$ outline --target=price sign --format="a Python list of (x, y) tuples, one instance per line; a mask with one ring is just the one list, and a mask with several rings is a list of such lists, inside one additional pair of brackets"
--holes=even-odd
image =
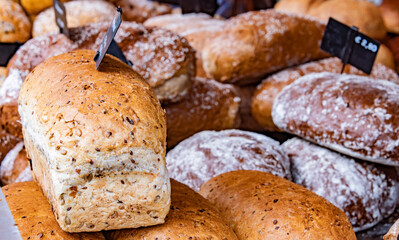
[(63, 3), (58, 0), (53, 0), (53, 5), (55, 13), (55, 19), (56, 23), (60, 30), (60, 32), (69, 38), (70, 38), (67, 22), (66, 13), (66, 9)]

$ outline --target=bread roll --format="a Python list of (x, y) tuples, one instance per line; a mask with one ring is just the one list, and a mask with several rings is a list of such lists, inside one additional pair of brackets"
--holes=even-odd
[(54, 209), (57, 221), (64, 231), (73, 232), (96, 231), (139, 227), (163, 223), (170, 206), (170, 185), (165, 162), (166, 146), (166, 119), (160, 104), (148, 85), (131, 68), (114, 57), (106, 55), (100, 70), (96, 72), (94, 58), (96, 52), (87, 50), (79, 50), (49, 58), (32, 71), (22, 86), (19, 99), (19, 107), (26, 149), (32, 160), (33, 175)]
[(388, 48), (388, 47), (383, 44), (381, 44), (378, 51), (375, 61), (376, 63), (380, 63), (391, 69), (395, 70), (395, 60), (393, 54)]
[(20, 123), (20, 118), (18, 112), (18, 107), (17, 103), (7, 103), (1, 106), (0, 107), (0, 123), (1, 129), (8, 133), (18, 138), (22, 139), (22, 127)]
[(357, 158), (386, 165), (399, 166), (399, 144), (397, 132), (399, 127), (397, 119), (399, 115), (399, 85), (385, 80), (376, 81), (370, 78), (353, 75), (344, 75), (328, 73), (317, 73), (304, 76), (285, 88), (278, 96), (273, 104), (272, 113), (273, 122), (281, 129), (288, 132), (302, 137), (318, 144), (332, 149), (344, 154)]
[(384, 234), (383, 240), (397, 240), (399, 235), (399, 220), (397, 220), (392, 226), (389, 230), (389, 231), (385, 236)]
[[(89, 1), (73, 1), (64, 3), (66, 10), (66, 16), (68, 24), (68, 28), (82, 26), (86, 25), (90, 23), (103, 22), (111, 23), (116, 12), (116, 8), (112, 4), (105, 1), (99, 0), (91, 0)], [(37, 37), (45, 34), (59, 32), (59, 28), (56, 24), (54, 7), (50, 7), (44, 11), (39, 14), (35, 19), (33, 23), (33, 28), (32, 33), (33, 37)]]
[(395, 209), (398, 198), (398, 193), (397, 182), (378, 169), (375, 165), (355, 160), (297, 138), (294, 138), (287, 141), (282, 145), (284, 150), (289, 156), (291, 163), (291, 169), (293, 176), (294, 182), (312, 191), (318, 195), (323, 197), (345, 212), (351, 223), (355, 232), (364, 230), (372, 227), (386, 217), (392, 214)]
[(399, 74), (399, 36), (393, 38), (388, 40), (387, 45), (391, 52), (393, 53), (396, 65), (396, 70)]
[(228, 84), (222, 84), (213, 80), (208, 80), (197, 78), (193, 81), (191, 92), (187, 95), (185, 99), (177, 103), (164, 105), (168, 124), (167, 129), (167, 144), (169, 148), (173, 147), (183, 140), (198, 132), (205, 130), (220, 130), (236, 128), (240, 125), (240, 118), (239, 113), (240, 99), (235, 92), (234, 87)]
[(286, 239), (356, 239), (350, 223), (343, 212), (323, 198), (300, 186), (280, 177), (275, 176), (269, 173), (254, 171), (242, 170), (222, 174), (210, 180), (201, 187), (200, 194), (209, 200), (218, 208), (226, 222), (233, 228), (239, 239), (277, 239), (281, 240)]
[(282, 150), (279, 143), (268, 137), (260, 134), (238, 130), (225, 130), (220, 132), (212, 131), (204, 131), (196, 134), (178, 144), (175, 148), (169, 151), (167, 155), (167, 165), (171, 177), (186, 184), (198, 192), (201, 185), (212, 178), (223, 173), (238, 170), (257, 170), (270, 173), (284, 178), (291, 179), (290, 166), (288, 158)]
[(309, 10), (313, 7), (318, 5), (324, 2), (326, 0), (279, 0), (274, 7), (275, 10), (284, 11), (300, 14), (306, 15)]
[[(277, 96), (283, 89), (285, 87), (289, 85), (297, 79), (305, 75), (312, 73), (328, 72), (335, 73), (341, 73), (342, 63), (338, 58), (328, 58), (321, 60), (312, 62), (284, 70), (274, 74), (265, 79), (257, 88), (252, 99), (252, 103), (251, 107), (252, 115), (263, 128), (270, 131), (280, 131), (274, 124), (271, 116), (273, 104)], [(399, 76), (393, 71), (382, 65), (377, 63), (374, 66), (370, 76), (371, 78), (382, 79), (386, 79), (399, 84)], [(363, 72), (349, 65), (347, 65), (344, 72), (348, 74), (365, 75)]]
[(9, 134), (2, 130), (0, 130), (0, 164), (10, 150), (14, 148), (16, 144), (22, 140), (20, 139), (19, 139), (14, 136)]
[(21, 235), (22, 239), (43, 239), (66, 240), (79, 240), (83, 239), (88, 240), (105, 240), (105, 239), (102, 233), (82, 233), (72, 234), (62, 231), (57, 223), (52, 211), (51, 207), (37, 184), (33, 182), (22, 182), (9, 185), (2, 188), (8, 205), (14, 218), (16, 224)]
[(215, 38), (207, 43), (202, 51), (203, 67), (208, 76), (218, 81), (231, 83), (246, 84), (251, 82), (255, 82), (269, 73), (291, 66), (324, 57), (327, 55), (320, 50), (320, 45), (325, 25), (318, 21), (304, 17), (272, 10), (266, 10), (262, 11), (250, 12), (239, 15), (228, 20), (224, 26), (223, 31)]
[(3, 185), (7, 185), (13, 183), (20, 182), (33, 181), (32, 177), (29, 160), (28, 160), (23, 142), (19, 142), (12, 150), (10, 150), (7, 154), (4, 159), (1, 163), (0, 170), (0, 180)]
[(187, 186), (172, 179), (171, 180), (171, 209), (164, 224), (156, 226), (144, 228), (113, 231), (110, 233), (106, 233), (107, 239), (112, 240), (123, 240), (156, 239), (195, 239), (234, 240), (237, 238), (233, 231), (222, 219), (217, 209), (208, 201)]
[(0, 43), (11, 43), (16, 42), (23, 43), (27, 41), (30, 37), (31, 33), (31, 24), (28, 18), (19, 4), (9, 0), (0, 0)]
[(381, 4), (380, 6), (379, 4), (379, 9), (381, 12), (383, 20), (388, 32), (399, 34), (399, 2), (396, 0), (383, 0)]
[[(22, 6), (29, 15), (34, 16), (38, 14), (45, 9), (52, 6), (53, 5), (53, 1), (51, 0), (19, 0)], [(65, 2), (69, 0), (61, 0), (61, 2)]]
[(0, 67), (0, 88), (2, 84), (3, 84), (4, 80), (7, 76), (8, 75), (8, 71), (6, 67)]

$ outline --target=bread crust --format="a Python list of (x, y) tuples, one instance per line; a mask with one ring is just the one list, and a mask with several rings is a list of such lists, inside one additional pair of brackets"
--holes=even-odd
[(209, 200), (218, 208), (226, 222), (233, 228), (239, 239), (329, 239), (357, 239), (349, 221), (343, 212), (323, 198), (300, 186), (280, 177), (275, 176), (269, 173), (246, 170), (241, 170), (222, 174), (210, 180), (201, 187), (200, 194)]
[(123, 19), (127, 21), (142, 23), (149, 18), (151, 18), (159, 15), (168, 14), (172, 12), (172, 8), (169, 4), (159, 3), (155, 1), (143, 0), (109, 0), (116, 6), (120, 6), (123, 11)]
[(27, 41), (31, 35), (31, 30), (32, 26), (28, 18), (19, 4), (9, 0), (0, 0), (0, 23), (1, 21), (0, 30), (0, 42), (7, 43), (12, 43), (16, 42), (23, 43)]

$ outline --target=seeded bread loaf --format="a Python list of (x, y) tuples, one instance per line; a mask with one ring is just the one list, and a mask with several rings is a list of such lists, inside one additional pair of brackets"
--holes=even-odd
[(166, 144), (166, 122), (164, 112), (148, 84), (126, 64), (111, 56), (105, 56), (99, 72), (95, 68), (94, 56), (96, 52), (88, 50), (78, 50), (48, 59), (33, 70), (25, 81), (21, 89), (19, 100), (19, 111), (23, 128), (23, 133), (27, 152), (32, 160), (33, 175), (52, 206), (58, 222), (63, 230), (70, 232), (96, 231), (139, 227), (163, 223), (170, 206), (170, 185), (165, 162)]
[(237, 238), (233, 231), (222, 219), (217, 209), (208, 201), (187, 186), (172, 179), (171, 180), (171, 209), (165, 220), (164, 224), (156, 226), (136, 229), (119, 230), (105, 233), (108, 240), (130, 240), (153, 239), (171, 239), (175, 240), (180, 239), (202, 239), (225, 240), (236, 240)]
[(213, 178), (201, 187), (200, 193), (218, 208), (226, 222), (232, 227), (239, 239), (269, 239), (273, 240), (296, 239), (318, 239), (331, 240), (342, 239), (355, 240), (356, 236), (349, 221), (343, 212), (323, 198), (302, 187), (291, 182), (283, 178), (267, 173), (255, 171), (241, 170), (222, 174)]
[(21, 183), (15, 183), (2, 188), (5, 197), (21, 236), (24, 239), (63, 240), (105, 240), (105, 239), (102, 233), (79, 233), (71, 234), (63, 231), (59, 226), (54, 216), (50, 205), (37, 184), (33, 182), (25, 182)]

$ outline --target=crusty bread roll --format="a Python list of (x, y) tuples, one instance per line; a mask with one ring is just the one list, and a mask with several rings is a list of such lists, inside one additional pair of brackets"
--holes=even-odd
[(399, 114), (399, 85), (385, 80), (376, 81), (370, 78), (353, 75), (343, 75), (323, 72), (306, 75), (285, 88), (275, 99), (272, 110), (272, 118), (277, 127), (285, 131), (302, 137), (318, 144), (356, 158), (387, 165), (398, 166), (399, 162), (398, 120)]
[(2, 130), (16, 137), (21, 139), (23, 138), (22, 133), (22, 127), (20, 123), (20, 118), (18, 112), (18, 107), (17, 103), (12, 102), (14, 103), (7, 103), (3, 105), (0, 106), (0, 125)]
[(15, 42), (24, 43), (30, 38), (31, 34), (31, 24), (28, 18), (19, 4), (9, 0), (0, 0), (0, 42), (7, 43), (11, 43)]
[(393, 53), (390, 51), (388, 47), (383, 44), (381, 44), (378, 51), (375, 61), (376, 63), (380, 63), (391, 69), (395, 70), (396, 69), (395, 65), (395, 61)]
[[(25, 10), (29, 15), (34, 16), (38, 14), (45, 9), (52, 6), (53, 5), (53, 1), (51, 0), (20, 0), (20, 3)], [(61, 0), (61, 2), (65, 2), (69, 0)]]
[[(272, 107), (276, 97), (283, 89), (285, 87), (289, 85), (297, 79), (305, 75), (312, 73), (328, 72), (335, 73), (341, 73), (342, 63), (338, 58), (328, 58), (321, 60), (312, 62), (284, 70), (274, 74), (265, 79), (257, 88), (252, 99), (252, 103), (251, 107), (252, 115), (261, 126), (270, 131), (280, 131), (273, 122), (271, 114), (272, 112)], [(392, 70), (380, 64), (375, 64), (371, 73), (370, 77), (378, 79), (386, 79), (399, 84), (399, 76)], [(363, 72), (349, 65), (347, 65), (344, 72), (348, 74), (365, 75)]]
[(293, 176), (294, 182), (305, 187), (318, 195), (323, 197), (345, 212), (351, 223), (355, 232), (364, 230), (370, 228), (378, 223), (384, 218), (392, 214), (395, 209), (398, 198), (398, 193), (397, 182), (378, 169), (375, 165), (355, 160), (297, 138), (293, 138), (283, 143), (282, 147), (289, 157), (291, 162), (291, 169)]
[[(111, 23), (116, 12), (116, 8), (112, 4), (105, 1), (99, 0), (92, 0), (88, 1), (74, 1), (63, 3), (66, 9), (68, 28), (83, 26), (91, 23), (102, 22), (106, 22), (109, 24)], [(55, 21), (55, 14), (54, 7), (50, 7), (44, 11), (39, 14), (35, 19), (33, 23), (33, 28), (32, 33), (33, 37), (37, 37), (45, 34), (59, 32), (59, 29)]]
[(394, 56), (396, 68), (397, 73), (399, 73), (399, 36), (397, 36), (390, 39), (387, 42), (387, 46), (393, 54)]
[(384, 234), (383, 240), (397, 240), (399, 235), (399, 218), (392, 226), (389, 230), (389, 231), (385, 236)]
[(325, 25), (316, 20), (292, 14), (280, 12), (272, 10), (265, 10), (245, 13), (232, 18), (225, 23), (223, 30), (219, 35), (207, 43), (204, 47), (202, 53), (203, 66), (207, 76), (219, 81), (224, 82), (243, 84), (256, 81), (267, 74), (288, 67), (327, 56), (320, 49), (320, 45)]
[(102, 233), (79, 233), (71, 234), (63, 231), (58, 225), (54, 216), (50, 205), (37, 184), (33, 182), (22, 182), (9, 185), (2, 188), (8, 205), (14, 218), (14, 220), (20, 232), (22, 239), (49, 239), (62, 240), (79, 240), (83, 239), (88, 240), (105, 240), (105, 239)]
[(170, 176), (175, 179), (186, 184), (198, 192), (201, 185), (212, 178), (218, 175), (226, 172), (245, 169), (246, 170), (257, 170), (270, 173), (284, 178), (291, 179), (290, 167), (289, 160), (281, 148), (278, 142), (266, 136), (256, 133), (238, 130), (226, 130), (218, 132), (212, 131), (205, 131), (198, 133), (183, 141), (167, 153), (167, 164)]
[(0, 130), (0, 164), (10, 150), (14, 148), (17, 143), (21, 141), (21, 139), (9, 134), (2, 130)]
[(300, 14), (306, 15), (309, 10), (313, 7), (319, 5), (319, 4), (324, 2), (326, 0), (279, 0), (274, 7), (275, 10), (284, 11)]
[(232, 227), (239, 239), (323, 239), (327, 240), (346, 239), (356, 239), (350, 223), (343, 212), (323, 198), (300, 186), (280, 177), (267, 173), (255, 171), (241, 170), (222, 174), (210, 180), (201, 187), (200, 194), (209, 200), (217, 207), (228, 224)]
[(28, 160), (23, 142), (20, 142), (12, 149), (8, 152), (4, 159), (1, 163), (0, 168), (0, 180), (3, 185), (7, 185), (11, 183), (33, 181), (32, 177), (29, 160)]
[(52, 205), (58, 222), (64, 231), (75, 232), (109, 230), (153, 225), (163, 223), (170, 206), (170, 185), (165, 162), (166, 146), (166, 121), (164, 112), (148, 84), (131, 68), (114, 57), (106, 55), (99, 72), (95, 68), (95, 51), (77, 50), (72, 52), (53, 57), (43, 62), (32, 71), (22, 86), (19, 99), (19, 107), (26, 149), (32, 160), (33, 176)]
[(396, 0), (383, 0), (379, 8), (381, 12), (383, 20), (388, 32), (399, 34), (399, 2)]
[(172, 179), (171, 180), (171, 209), (166, 219), (164, 224), (156, 226), (144, 228), (122, 230), (107, 232), (105, 234), (109, 240), (131, 240), (152, 239), (185, 239), (202, 239), (225, 240), (235, 240), (237, 238), (233, 231), (222, 219), (217, 209), (207, 200), (187, 186)]
[(168, 104), (164, 106), (166, 112), (167, 122), (167, 144), (169, 149), (183, 140), (198, 132), (205, 130), (220, 130), (236, 128), (240, 125), (240, 117), (239, 113), (240, 99), (237, 95), (233, 86), (228, 84), (224, 84), (211, 80), (196, 78), (193, 82), (192, 88), (189, 94), (180, 102), (172, 104)]

